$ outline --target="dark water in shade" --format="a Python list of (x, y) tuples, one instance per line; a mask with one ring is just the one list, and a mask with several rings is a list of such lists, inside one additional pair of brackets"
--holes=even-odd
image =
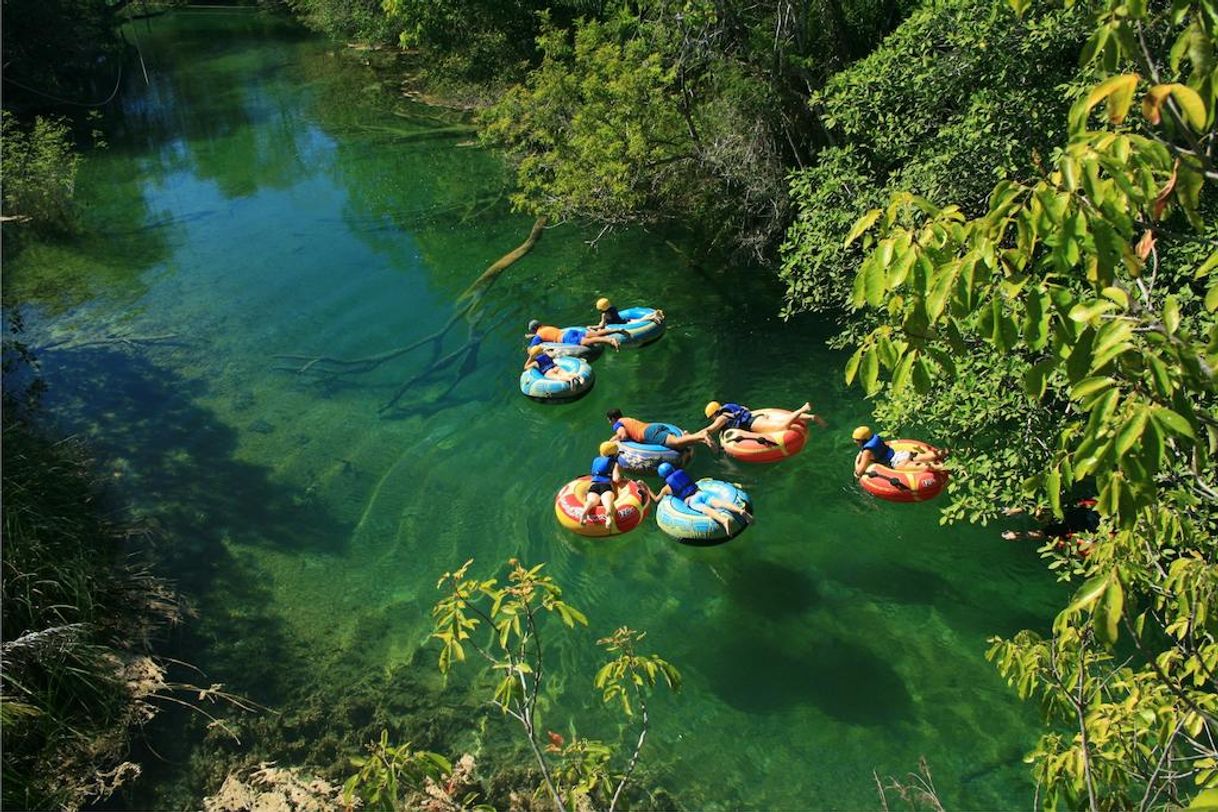
[[(522, 241), (532, 221), (510, 213), (504, 171), (493, 156), (450, 137), (420, 138), (418, 132), (459, 123), (456, 114), (406, 102), (349, 53), (274, 16), (198, 10), (155, 19), (135, 29), (152, 83), (132, 75), (107, 150), (91, 157), (78, 182), (88, 225), (80, 238), (31, 247), (6, 269), (5, 285), (42, 303), (30, 335), (34, 343), (71, 342), (42, 354), (52, 410), (65, 426), (94, 440), (103, 468), (171, 538), (170, 573), (200, 608), (191, 655), (216, 680), (274, 705), (409, 666), (431, 680), (435, 651), (427, 642), (436, 576), (473, 556), (483, 571), (511, 556), (544, 562), (591, 619), (590, 633), (555, 640), (545, 727), (616, 737), (589, 684), (599, 657), (593, 641), (622, 623), (649, 631), (648, 642), (683, 671), (684, 693), (656, 700), (646, 763), (682, 804), (702, 808), (874, 808), (873, 773), (901, 775), (927, 758), (946, 804), (960, 809), (1026, 806), (1031, 789), (1020, 757), (1035, 741), (1036, 709), (1020, 704), (983, 659), (986, 636), (1044, 624), (1058, 595), (1030, 549), (1001, 543), (993, 530), (941, 528), (934, 505), (891, 506), (863, 496), (850, 479), (850, 428), (869, 417), (868, 404), (841, 383), (842, 357), (822, 345), (835, 328), (810, 318), (779, 321), (780, 291), (769, 271), (698, 266), (662, 234), (633, 230), (603, 237), (569, 224), (554, 228), (492, 287), (480, 306), (476, 356), (466, 355), (411, 387), (390, 419), (377, 411), (401, 384), (424, 370), (428, 349), (398, 358), (367, 374), (322, 378), (276, 370), (279, 352), (361, 357), (408, 343), (443, 326), (459, 293), (492, 261)], [(675, 545), (650, 524), (618, 540), (591, 543), (561, 531), (551, 515), (554, 491), (584, 468), (607, 427), (600, 415), (615, 404), (640, 417), (696, 427), (709, 398), (787, 408), (811, 398), (832, 423), (800, 456), (777, 467), (746, 467), (700, 454), (694, 472), (742, 482), (754, 496), (758, 523), (732, 544), (706, 550)], [(565, 324), (588, 319), (599, 295), (664, 307), (672, 328), (652, 347), (603, 357), (592, 394), (572, 405), (543, 408), (516, 392), (523, 324), (535, 314)], [(70, 345), (118, 334), (175, 337), (133, 350), (120, 344)], [(492, 721), (452, 746), (487, 748), (480, 761), (495, 762)], [(469, 332), (463, 321), (444, 340), (441, 356), (462, 347)]]

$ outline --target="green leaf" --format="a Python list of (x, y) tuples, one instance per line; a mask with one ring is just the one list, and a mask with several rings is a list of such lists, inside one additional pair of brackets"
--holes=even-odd
[(1211, 313), (1218, 309), (1218, 282), (1208, 289), (1204, 301), (1204, 305), (1206, 310)]
[(893, 393), (901, 393), (908, 383), (913, 363), (918, 354), (916, 350), (910, 350), (902, 356), (895, 369), (891, 381), (891, 385)]
[(1092, 606), (1103, 594), (1108, 587), (1110, 580), (1110, 575), (1107, 573), (1094, 576), (1085, 582), (1076, 593), (1072, 601), (1062, 613), (1063, 616), (1068, 616)]
[(1193, 130), (1200, 133), (1204, 130), (1207, 117), (1205, 105), (1200, 95), (1193, 89), (1183, 84), (1173, 83), (1170, 87), (1171, 96), (1184, 113), (1185, 120)]
[(1097, 376), (1084, 379), (1073, 386), (1071, 390), (1071, 398), (1077, 400), (1082, 400), (1092, 395), (1105, 391), (1115, 385), (1116, 380), (1108, 376)]
[(854, 225), (845, 239), (843, 247), (847, 248), (866, 231), (872, 227), (883, 212), (877, 208), (869, 211), (859, 218)]
[[(868, 257), (860, 271), (863, 278), (863, 287), (866, 303), (872, 307), (878, 307), (883, 303), (887, 280), (885, 264), (881, 250), (878, 249)], [(885, 241), (889, 254), (891, 254), (891, 242)]]
[(1178, 300), (1175, 295), (1168, 295), (1165, 300), (1163, 312), (1163, 319), (1164, 325), (1169, 335), (1174, 335), (1178, 328), (1180, 323), (1180, 309)]
[(877, 391), (878, 387), (879, 359), (874, 346), (865, 352), (860, 365), (861, 377), (861, 383), (866, 394), (870, 395)]
[(1127, 419), (1118, 432), (1116, 442), (1116, 449), (1118, 456), (1123, 455), (1139, 441), (1146, 427), (1149, 417), (1149, 409), (1145, 406), (1139, 406), (1131, 417)]
[(1110, 286), (1105, 288), (1101, 291), (1101, 295), (1118, 305), (1121, 309), (1128, 310), (1130, 302), (1129, 297), (1126, 291), (1118, 287)]
[(1154, 406), (1151, 412), (1152, 419), (1169, 432), (1195, 441), (1196, 437), (1191, 425), (1186, 419), (1176, 412), (1166, 407)]
[(1063, 517), (1063, 509), (1061, 503), (1061, 469), (1055, 466), (1048, 471), (1045, 477), (1045, 489), (1049, 498), (1050, 506), (1055, 516), (1059, 518)]
[(1120, 621), (1124, 610), (1124, 592), (1119, 579), (1114, 576), (1110, 579), (1102, 601), (1097, 607), (1094, 626), (1096, 632), (1101, 641), (1109, 645), (1115, 644), (1118, 638)]
[(1070, 311), (1068, 315), (1071, 320), (1082, 323), (1085, 322), (1090, 322), (1102, 314), (1113, 309), (1115, 305), (1111, 302), (1102, 300), (1094, 300), (1088, 303), (1080, 303), (1075, 305)]
[(863, 349), (859, 347), (851, 356), (848, 360), (845, 366), (845, 382), (847, 386), (852, 383), (857, 373), (863, 353)]

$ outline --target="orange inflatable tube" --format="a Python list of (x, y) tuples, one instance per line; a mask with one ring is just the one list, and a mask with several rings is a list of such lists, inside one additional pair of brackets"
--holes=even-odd
[(618, 487), (614, 503), (615, 529), (611, 532), (606, 524), (606, 513), (603, 505), (598, 503), (589, 514), (587, 523), (581, 524), (579, 520), (591, 483), (591, 476), (583, 476), (566, 484), (557, 494), (555, 500), (555, 513), (560, 526), (587, 537), (605, 537), (629, 532), (642, 523), (650, 506), (650, 497), (640, 481), (628, 481)]
[[(808, 438), (807, 426), (803, 423), (798, 423), (786, 430), (769, 432), (743, 431), (736, 429), (727, 429), (721, 433), (720, 439), (724, 452), (733, 459), (749, 463), (770, 463), (780, 461), (796, 454), (804, 448)], [(755, 417), (789, 418), (791, 411), (776, 409), (760, 409), (753, 413)], [(759, 441), (757, 435), (765, 439)]]
[[(870, 494), (888, 501), (904, 503), (926, 501), (934, 498), (942, 491), (949, 478), (948, 472), (941, 470), (913, 470), (873, 464), (859, 480), (861, 487)], [(886, 442), (895, 451), (911, 451), (915, 452), (938, 451), (933, 446), (917, 440), (899, 439)]]

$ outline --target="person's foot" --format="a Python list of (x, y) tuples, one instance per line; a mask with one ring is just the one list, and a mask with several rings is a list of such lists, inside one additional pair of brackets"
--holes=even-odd
[(662, 323), (665, 319), (665, 315), (663, 310), (657, 309), (653, 315), (656, 323)]
[(621, 346), (621, 341), (618, 339), (609, 339), (610, 345), (616, 350), (620, 350)]
[(1018, 540), (1019, 536), (1015, 531), (1008, 530), (1001, 533), (1001, 538), (1008, 541), (1013, 541)]
[(822, 417), (817, 414), (813, 414), (810, 419), (817, 424), (820, 428), (826, 428), (828, 425), (827, 421)]
[(587, 524), (589, 519), (589, 514), (586, 513), (580, 516), (579, 523), (581, 527)]

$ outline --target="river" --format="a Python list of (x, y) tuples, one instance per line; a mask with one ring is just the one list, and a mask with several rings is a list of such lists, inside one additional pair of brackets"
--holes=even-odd
[[(147, 777), (120, 805), (196, 807), (228, 758), (244, 754), (338, 770), (367, 732), (387, 726), (399, 741), (477, 755), (485, 773), (526, 758), (508, 722), (481, 705), (476, 665), (445, 683), (436, 672), (429, 613), (438, 575), (474, 557), (476, 572), (489, 573), (509, 557), (544, 563), (591, 622), (587, 632), (547, 628), (552, 678), (543, 708), (545, 728), (616, 740), (624, 735), (590, 684), (600, 657), (594, 641), (622, 624), (648, 631), (647, 644), (684, 672), (684, 691), (656, 698), (643, 778), (687, 808), (876, 808), (873, 774), (904, 776), (924, 757), (949, 808), (1009, 808), (1026, 806), (1033, 790), (1022, 758), (1039, 730), (1035, 707), (1019, 702), (984, 659), (987, 636), (1044, 627), (1060, 595), (1031, 547), (1003, 543), (993, 528), (940, 527), (935, 505), (889, 505), (862, 494), (850, 477), (852, 427), (869, 419), (869, 404), (842, 380), (843, 355), (823, 345), (837, 327), (813, 316), (780, 320), (781, 288), (769, 270), (701, 262), (679, 234), (630, 228), (597, 238), (597, 229), (558, 223), (487, 292), (473, 336), (462, 321), (443, 340), (439, 354), (477, 347), (407, 389), (395, 411), (380, 413), (399, 386), (425, 370), (427, 347), (357, 375), (299, 374), (277, 354), (363, 357), (404, 345), (442, 327), (465, 286), (527, 235), (532, 218), (510, 212), (508, 175), (494, 155), (438, 129), (463, 124), (460, 113), (410, 102), (360, 54), (264, 12), (189, 9), (130, 26), (148, 72), (128, 71), (120, 107), (108, 115), (109, 147), (89, 155), (78, 184), (85, 226), (77, 237), (29, 246), (5, 271), (9, 289), (31, 302), (27, 338), (42, 351), (48, 410), (63, 429), (91, 440), (102, 472), (160, 534), (164, 569), (199, 612), (171, 641), (176, 655), (207, 672), (180, 677), (225, 686), (276, 710), (239, 722), (240, 745), (173, 713), (149, 730)], [(830, 422), (801, 455), (777, 466), (742, 466), (700, 451), (692, 471), (743, 483), (755, 498), (757, 523), (731, 544), (705, 549), (676, 545), (651, 523), (615, 541), (589, 541), (560, 530), (551, 511), (555, 490), (583, 471), (606, 433), (605, 409), (697, 428), (709, 398), (790, 408), (809, 398)], [(671, 327), (658, 344), (602, 357), (593, 393), (573, 404), (545, 407), (521, 398), (516, 385), (526, 320), (587, 324), (600, 297), (664, 307)]]

